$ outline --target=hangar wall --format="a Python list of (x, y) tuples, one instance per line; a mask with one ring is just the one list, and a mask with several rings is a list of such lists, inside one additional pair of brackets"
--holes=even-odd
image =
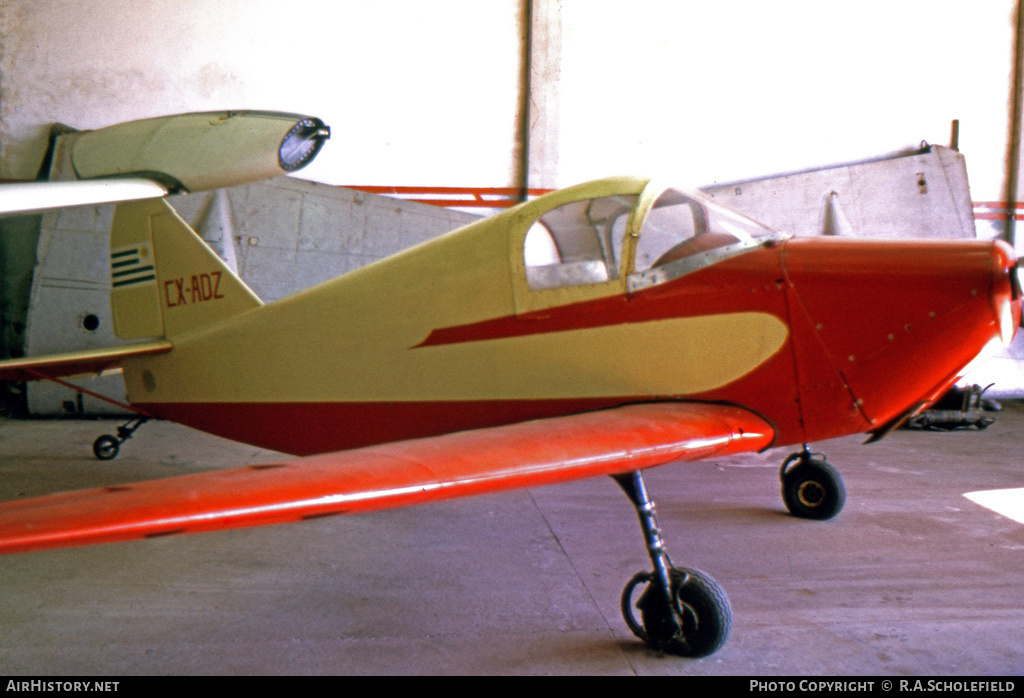
[(307, 1), (297, 28), (284, 0), (181, 0), (177, 2), (100, 0), (8, 0), (0, 6), (0, 177), (34, 177), (53, 121), (86, 130), (141, 117), (206, 109), (274, 109), (315, 114), (333, 126), (336, 138), (303, 177), (341, 185), (510, 186), (521, 185), (525, 161), (531, 186), (550, 188), (613, 174), (652, 174), (695, 186), (852, 161), (916, 147), (921, 142), (948, 144), (951, 120), (960, 119), (960, 150), (966, 155), (976, 200), (1004, 199), (1017, 1), (963, 4), (957, 0), (865, 0), (859, 3), (823, 3), (812, 0), (689, 2), (660, 0), (489, 0)]
[(280, 0), (139, 0), (128, 3), (118, 0), (9, 0), (0, 5), (2, 34), (0, 118), (0, 177), (32, 177), (43, 152), (50, 123), (58, 121), (83, 130), (134, 119), (190, 111), (252, 108), (318, 115), (334, 128), (336, 137), (305, 177), (334, 183), (449, 184), (454, 179), (504, 186), (511, 178), (517, 119), (522, 10), (520, 0), (463, 0), (372, 2), (361, 0), (308, 0), (298, 12), (292, 3)]

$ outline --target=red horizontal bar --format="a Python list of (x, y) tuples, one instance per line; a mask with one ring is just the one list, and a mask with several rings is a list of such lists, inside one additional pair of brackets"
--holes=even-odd
[[(975, 213), (974, 218), (978, 220), (987, 220), (1004, 221), (1008, 220), (1008, 215), (1005, 213), (997, 213), (994, 212), (990, 213)], [(1024, 220), (1024, 214), (1015, 214), (1013, 217), (1014, 220)]]
[[(1008, 209), (1008, 203), (1000, 201), (977, 201), (973, 203), (974, 210), (973, 213), (975, 220), (1006, 221), (1010, 219), (1010, 213)], [(1024, 202), (1015, 202), (1014, 207), (1013, 220), (1024, 220), (1024, 213), (1018, 213), (1017, 211), (1024, 210)]]
[[(977, 201), (973, 202), (974, 208), (984, 208), (1007, 209), (1007, 202), (989, 201)], [(1024, 202), (1015, 202), (1015, 208), (1024, 208)]]
[(402, 200), (443, 207), (496, 208), (508, 208), (521, 202), (513, 199), (495, 200), (463, 199), (426, 199), (404, 198)]

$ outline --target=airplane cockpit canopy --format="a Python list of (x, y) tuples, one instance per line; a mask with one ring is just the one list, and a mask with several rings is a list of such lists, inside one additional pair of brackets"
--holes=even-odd
[(624, 256), (631, 257), (628, 269), (624, 269), (630, 291), (656, 285), (785, 236), (770, 228), (718, 204), (708, 195), (671, 188), (650, 191), (649, 187), (642, 194), (627, 193), (577, 200), (549, 209), (535, 221), (525, 236), (523, 255), (529, 289), (536, 290), (605, 283), (619, 278)]
[(656, 197), (647, 211), (637, 211), (633, 229), (638, 229), (634, 258), (629, 280), (631, 290), (664, 282), (786, 236), (771, 228), (717, 203), (708, 195), (671, 188), (666, 188)]

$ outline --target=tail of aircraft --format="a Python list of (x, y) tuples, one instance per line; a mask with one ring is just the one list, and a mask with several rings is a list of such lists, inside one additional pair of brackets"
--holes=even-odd
[(117, 205), (111, 231), (111, 306), (116, 334), (123, 340), (160, 337), (171, 339), (262, 305), (261, 301), (162, 199), (151, 199)]

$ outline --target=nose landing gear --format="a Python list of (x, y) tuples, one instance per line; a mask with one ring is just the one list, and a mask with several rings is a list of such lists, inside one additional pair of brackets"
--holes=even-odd
[[(827, 520), (838, 514), (845, 502), (845, 487), (839, 474), (820, 454), (812, 454), (806, 447), (803, 451), (791, 454), (783, 463), (780, 472), (782, 487), (782, 498), (790, 513), (797, 517), (818, 520)], [(820, 460), (813, 456), (820, 456)]]
[[(726, 595), (714, 580), (700, 571), (673, 567), (666, 552), (654, 511), (654, 507), (639, 470), (614, 478), (634, 504), (643, 530), (645, 541), (654, 569), (650, 572), (642, 571), (634, 575), (626, 585), (621, 600), (621, 608), (626, 624), (634, 634), (653, 648), (666, 653), (691, 657), (707, 656), (717, 651), (726, 641), (731, 623), (731, 610)], [(641, 586), (646, 584), (638, 598), (634, 600)], [(636, 618), (634, 609), (640, 611), (640, 622)]]

